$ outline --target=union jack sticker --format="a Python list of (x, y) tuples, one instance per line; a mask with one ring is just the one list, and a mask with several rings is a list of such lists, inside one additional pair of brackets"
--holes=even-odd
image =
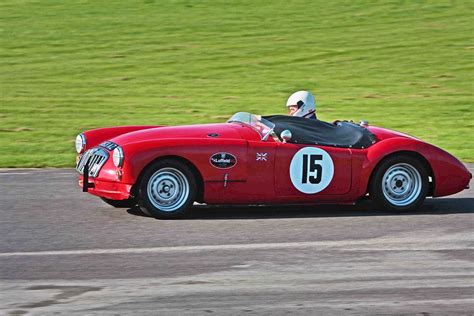
[(267, 161), (267, 159), (268, 153), (256, 153), (256, 161)]

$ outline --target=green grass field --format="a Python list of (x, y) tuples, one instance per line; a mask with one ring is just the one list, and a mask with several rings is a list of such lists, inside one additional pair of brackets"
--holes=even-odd
[(474, 162), (474, 106), (473, 101), (474, 1), (360, 1), (155, 1), (151, 0), (125, 1), (3, 0), (0, 4), (0, 167), (72, 167), (75, 161), (74, 139), (78, 132), (96, 127), (139, 124), (187, 124), (225, 121), (233, 112), (246, 111), (261, 114), (285, 113), (286, 98), (295, 90), (312, 89), (317, 99), (319, 117), (324, 120), (366, 118), (370, 123), (406, 132), (446, 149), (465, 161)]

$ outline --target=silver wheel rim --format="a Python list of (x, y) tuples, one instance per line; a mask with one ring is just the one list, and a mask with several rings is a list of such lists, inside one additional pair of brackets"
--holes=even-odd
[(171, 212), (175, 211), (184, 205), (189, 195), (190, 190), (189, 183), (185, 175), (179, 170), (172, 168), (162, 168), (154, 173), (149, 179), (147, 187), (147, 194), (152, 205), (161, 211), (167, 212)]
[(409, 164), (404, 163), (400, 163), (392, 166), (386, 171), (383, 177), (382, 189), (384, 196), (390, 204), (400, 207), (406, 206), (411, 204), (419, 197), (422, 187), (422, 179), (420, 174), (416, 168)]

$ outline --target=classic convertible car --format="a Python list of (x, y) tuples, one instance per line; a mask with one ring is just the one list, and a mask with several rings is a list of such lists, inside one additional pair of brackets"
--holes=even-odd
[(179, 126), (132, 126), (105, 128), (86, 131), (76, 137), (76, 147), (78, 155), (76, 170), (80, 173), (79, 182), (84, 191), (98, 196), (115, 207), (132, 207), (138, 204), (144, 212), (157, 218), (181, 218), (192, 206), (194, 202), (213, 204), (352, 204), (363, 198), (370, 198), (381, 207), (393, 211), (410, 211), (419, 208), (427, 196), (439, 197), (454, 194), (468, 187), (472, 175), (460, 161), (441, 149), (408, 135), (382, 128), (370, 126), (366, 123), (338, 122), (331, 123), (281, 115), (263, 117), (239, 111), (225, 123)]

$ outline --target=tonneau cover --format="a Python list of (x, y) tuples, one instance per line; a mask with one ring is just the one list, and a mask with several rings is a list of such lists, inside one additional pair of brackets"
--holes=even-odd
[(375, 142), (376, 138), (369, 130), (356, 124), (349, 122), (340, 122), (333, 124), (317, 120), (284, 115), (274, 115), (270, 116), (264, 116), (263, 118), (275, 123), (275, 133), (279, 136), (282, 131), (286, 129), (290, 130), (292, 134), (291, 143), (310, 144), (316, 144), (318, 145), (361, 149), (369, 147)]

